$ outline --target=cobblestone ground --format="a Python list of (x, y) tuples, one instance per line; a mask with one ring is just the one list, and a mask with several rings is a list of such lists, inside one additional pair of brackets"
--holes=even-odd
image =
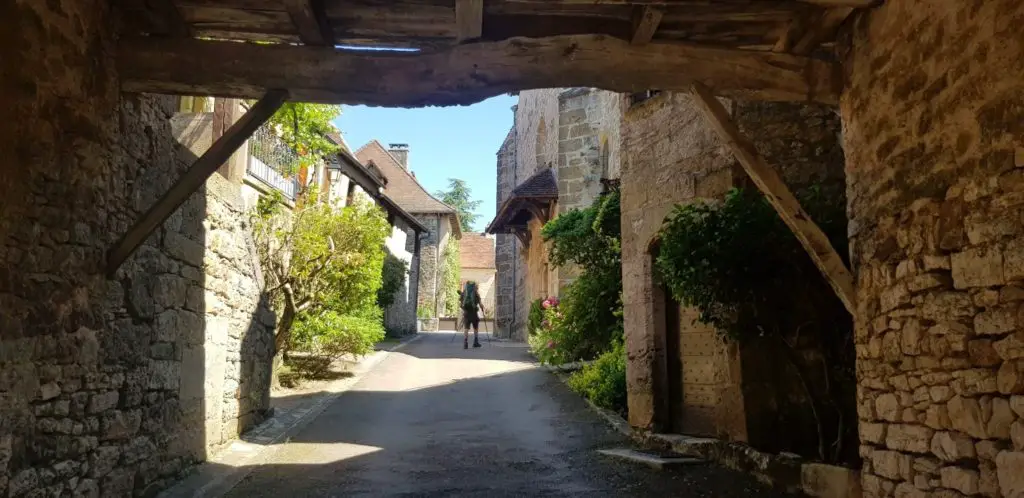
[(257, 468), (229, 493), (231, 497), (322, 496), (366, 497), (389, 496), (531, 496), (560, 497), (777, 496), (743, 475), (710, 465), (693, 466), (671, 471), (658, 471), (597, 455), (598, 449), (628, 446), (628, 440), (615, 432), (551, 374), (533, 364), (522, 344), (483, 341), (483, 348), (462, 350), (460, 338), (451, 342), (452, 334), (432, 333), (387, 358), (278, 451), (270, 462)]

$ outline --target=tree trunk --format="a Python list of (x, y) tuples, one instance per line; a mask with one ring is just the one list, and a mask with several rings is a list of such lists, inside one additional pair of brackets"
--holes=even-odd
[(284, 308), (275, 333), (275, 353), (272, 365), (272, 387), (279, 387), (279, 372), (289, 345), (290, 341), (291, 330), (297, 314), (293, 291), (289, 284), (283, 287), (284, 293)]

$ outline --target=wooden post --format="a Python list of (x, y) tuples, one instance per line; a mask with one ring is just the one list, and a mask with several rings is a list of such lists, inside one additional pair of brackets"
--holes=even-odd
[(289, 92), (282, 90), (270, 90), (239, 120), (235, 123), (220, 137), (211, 146), (170, 189), (167, 193), (155, 202), (142, 216), (114, 245), (108, 252), (107, 265), (108, 276), (112, 277), (120, 266), (156, 228), (160, 225), (191, 195), (198, 190), (213, 173), (262, 125), (277, 111), (287, 98)]
[(483, 15), (484, 11), (483, 4), (483, 0), (456, 0), (455, 4), (456, 12), (457, 38), (460, 43), (469, 40), (480, 38), (482, 34)]
[(703, 112), (709, 123), (732, 151), (744, 169), (803, 246), (850, 313), (855, 313), (855, 294), (852, 276), (826, 236), (803, 209), (777, 173), (758, 153), (753, 143), (741, 134), (728, 112), (706, 86), (695, 82), (691, 87), (695, 103)]
[(663, 17), (663, 11), (651, 6), (639, 6), (634, 8), (632, 26), (631, 43), (634, 45), (641, 45), (650, 43)]

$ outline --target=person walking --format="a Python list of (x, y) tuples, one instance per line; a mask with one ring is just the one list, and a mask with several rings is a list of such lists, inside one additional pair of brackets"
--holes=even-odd
[(469, 345), (468, 341), (470, 325), (472, 325), (474, 333), (474, 337), (473, 348), (481, 347), (478, 337), (480, 318), (480, 313), (486, 314), (478, 291), (478, 287), (476, 281), (467, 281), (463, 287), (459, 294), (463, 315), (464, 337), (464, 349), (468, 349)]

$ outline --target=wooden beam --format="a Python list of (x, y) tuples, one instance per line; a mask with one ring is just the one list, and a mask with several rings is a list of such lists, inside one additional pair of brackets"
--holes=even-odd
[(269, 88), (289, 89), (291, 100), (400, 107), (467, 105), (504, 93), (535, 88), (594, 87), (628, 94), (654, 88), (670, 91), (688, 91), (690, 82), (701, 82), (723, 96), (753, 100), (784, 101), (810, 101), (836, 105), (840, 88), (839, 67), (830, 62), (785, 54), (726, 49), (686, 44), (655, 43), (639, 46), (608, 36), (582, 35), (531, 39), (523, 38), (459, 45), (443, 51), (426, 53), (389, 53), (339, 50), (332, 48), (283, 45), (261, 45), (211, 40), (140, 38), (123, 40), (117, 53), (123, 91), (244, 98), (256, 98)]
[(711, 126), (732, 151), (741, 165), (803, 246), (850, 313), (855, 313), (855, 294), (852, 276), (826, 236), (803, 209), (777, 173), (758, 153), (754, 144), (742, 135), (726, 109), (708, 88), (699, 83), (693, 83), (692, 90), (694, 100)]
[[(503, 0), (509, 3), (529, 3), (555, 5), (559, 4), (570, 5), (655, 5), (669, 7), (687, 7), (708, 5), (707, 0)], [(879, 6), (884, 0), (796, 0), (797, 2), (824, 7), (844, 7), (865, 8)]]
[(145, 24), (139, 27), (149, 33), (161, 36), (186, 37), (192, 36), (190, 28), (173, 0), (118, 0), (117, 5), (123, 10), (135, 16), (129, 18), (141, 19)]
[(484, 9), (483, 0), (457, 0), (455, 5), (456, 11), (457, 39), (460, 43), (466, 41), (480, 38), (482, 34)]
[(303, 43), (318, 46), (334, 46), (334, 37), (320, 0), (285, 0), (287, 10), (296, 28)]
[(806, 55), (811, 53), (822, 43), (831, 39), (835, 38), (837, 31), (844, 21), (853, 13), (854, 9), (850, 7), (838, 7), (825, 10), (817, 21), (810, 25), (793, 44), (789, 52), (798, 55)]
[(281, 107), (288, 95), (284, 90), (271, 90), (265, 95), (218, 139), (211, 146), (170, 189), (167, 193), (155, 202), (142, 216), (114, 245), (108, 252), (107, 263), (108, 276), (113, 276), (120, 266), (149, 236), (160, 225), (191, 195), (197, 191), (214, 172), (262, 125)]
[(664, 12), (660, 9), (649, 6), (642, 6), (640, 7), (635, 7), (632, 22), (632, 28), (631, 43), (635, 45), (643, 45), (651, 42), (658, 27), (661, 22)]

